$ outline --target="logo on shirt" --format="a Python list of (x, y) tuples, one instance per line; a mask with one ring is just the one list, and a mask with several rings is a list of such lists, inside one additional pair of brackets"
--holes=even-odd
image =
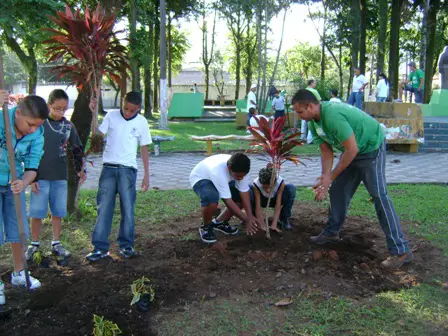
[(133, 127), (130, 133), (132, 137), (134, 137), (138, 138), (139, 136), (138, 129), (135, 127)]

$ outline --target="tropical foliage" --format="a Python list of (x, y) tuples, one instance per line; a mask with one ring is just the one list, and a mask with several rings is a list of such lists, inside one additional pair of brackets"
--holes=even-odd
[[(51, 19), (59, 29), (48, 28), (44, 29), (52, 34), (51, 38), (43, 42), (49, 45), (47, 51), (48, 62), (64, 59), (64, 64), (56, 66), (53, 70), (61, 77), (68, 77), (80, 89), (87, 85), (90, 89), (92, 98), (100, 92), (102, 79), (105, 74), (117, 82), (125, 75), (128, 67), (126, 47), (122, 45), (113, 30), (115, 19), (114, 14), (106, 14), (99, 4), (92, 14), (87, 6), (83, 14), (78, 8), (74, 14), (67, 5), (65, 12), (59, 11)], [(98, 99), (92, 123), (92, 133), (95, 134), (98, 124)]]

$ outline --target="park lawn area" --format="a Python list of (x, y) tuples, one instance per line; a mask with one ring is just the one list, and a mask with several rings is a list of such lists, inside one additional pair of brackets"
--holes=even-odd
[[(245, 129), (236, 129), (234, 122), (181, 122), (169, 121), (169, 130), (157, 130), (158, 124), (153, 122), (150, 126), (152, 135), (169, 136), (176, 136), (175, 140), (161, 143), (161, 152), (173, 152), (206, 151), (206, 142), (202, 141), (193, 141), (189, 138), (194, 135), (196, 136), (215, 135), (228, 135), (232, 134), (239, 135), (247, 135)], [(213, 141), (213, 152), (218, 153), (231, 150), (244, 150), (249, 148), (249, 141)], [(298, 155), (319, 155), (319, 150), (317, 145), (304, 145), (296, 148), (295, 151)]]
[[(158, 335), (292, 335), (322, 336), (339, 335), (407, 335), (411, 336), (434, 335), (448, 335), (448, 290), (442, 288), (448, 277), (448, 272), (433, 276), (430, 280), (407, 289), (380, 292), (364, 297), (352, 297), (336, 294), (329, 295), (311, 286), (306, 290), (295, 290), (292, 304), (283, 309), (271, 305), (282, 298), (282, 292), (232, 292), (227, 296), (219, 296), (213, 299), (203, 296), (191, 301), (185, 301), (184, 305), (174, 310), (161, 310), (150, 313), (151, 324)], [(200, 245), (197, 232), (188, 232), (174, 224), (182, 218), (197, 218), (199, 201), (191, 190), (177, 190), (173, 191), (151, 190), (146, 193), (138, 192), (135, 216), (137, 232), (137, 244), (152, 244), (168, 235), (186, 245), (198, 249)], [(421, 237), (437, 246), (448, 256), (448, 229), (446, 222), (448, 211), (446, 204), (448, 197), (448, 185), (419, 185), (403, 184), (388, 186), (398, 213), (410, 233)], [(82, 259), (90, 250), (90, 240), (96, 216), (95, 198), (97, 192), (81, 190), (78, 215), (69, 217), (64, 223), (63, 242), (72, 252), (75, 259)], [(365, 189), (361, 187), (354, 198), (349, 211), (351, 216), (375, 218), (374, 208)], [(322, 210), (329, 206), (325, 202), (320, 204), (312, 201), (312, 191), (308, 188), (298, 188), (297, 202)], [(51, 227), (47, 220), (42, 227), (44, 246), (51, 240)], [(120, 211), (117, 203), (114, 219), (111, 240), (117, 235)], [(6, 254), (10, 253), (6, 248), (1, 255), (0, 262), (4, 264)]]

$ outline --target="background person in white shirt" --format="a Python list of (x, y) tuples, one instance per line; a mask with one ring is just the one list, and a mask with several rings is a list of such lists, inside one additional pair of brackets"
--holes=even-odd
[[(250, 160), (244, 153), (237, 153), (231, 156), (224, 154), (213, 155), (203, 160), (197, 164), (190, 174), (190, 184), (196, 194), (200, 197), (201, 203), (202, 221), (202, 225), (199, 230), (202, 242), (213, 244), (217, 241), (216, 236), (214, 231), (217, 230), (227, 235), (237, 235), (239, 230), (229, 225), (228, 221), (234, 215), (246, 223), (246, 229), (248, 234), (254, 234), (257, 230), (257, 222), (251, 211), (251, 205), (249, 191), (248, 175), (250, 168)], [(218, 207), (219, 199), (222, 199), (226, 207), (216, 219), (212, 218)], [(245, 211), (245, 213), (241, 211), (241, 206)]]
[(336, 102), (340, 103), (342, 102), (340, 98), (338, 98), (338, 91), (337, 89), (333, 89), (330, 91), (330, 95), (331, 97), (329, 101), (332, 102)]
[(360, 67), (359, 69), (358, 67), (354, 69), (354, 76), (352, 86), (352, 90), (348, 100), (348, 104), (353, 105), (362, 110), (363, 108), (364, 94), (364, 90), (368, 83), (368, 82), (364, 75), (360, 73)]
[(389, 92), (389, 82), (385, 74), (380, 72), (379, 76), (379, 80), (376, 86), (377, 90), (377, 96), (376, 101), (379, 102), (385, 102), (388, 96)]
[(140, 144), (144, 173), (144, 177), (141, 185), (142, 191), (147, 191), (149, 187), (149, 158), (148, 145), (152, 143), (148, 122), (140, 113), (142, 98), (139, 92), (128, 92), (124, 98), (122, 111), (109, 111), (98, 130), (106, 137), (106, 144), (103, 156), (103, 166), (99, 180), (97, 199), (97, 218), (92, 237), (92, 243), (94, 250), (85, 257), (90, 261), (96, 261), (107, 256), (110, 244), (109, 238), (115, 206), (115, 200), (118, 192), (120, 198), (121, 218), (119, 231), (117, 239), (121, 255), (126, 258), (133, 257), (138, 254), (134, 249), (134, 209), (136, 200), (137, 154), (137, 149)]
[(277, 119), (278, 117), (285, 116), (285, 98), (284, 96), (280, 96), (280, 91), (276, 91), (274, 97), (272, 101), (272, 107), (275, 113), (274, 118)]

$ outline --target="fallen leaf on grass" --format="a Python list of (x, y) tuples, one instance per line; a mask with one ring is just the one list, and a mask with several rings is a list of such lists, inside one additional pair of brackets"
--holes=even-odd
[(287, 306), (293, 303), (293, 299), (290, 297), (289, 298), (285, 298), (275, 303), (275, 306), (279, 307), (282, 306)]
[(160, 188), (158, 187), (152, 187), (153, 190), (160, 190)]

